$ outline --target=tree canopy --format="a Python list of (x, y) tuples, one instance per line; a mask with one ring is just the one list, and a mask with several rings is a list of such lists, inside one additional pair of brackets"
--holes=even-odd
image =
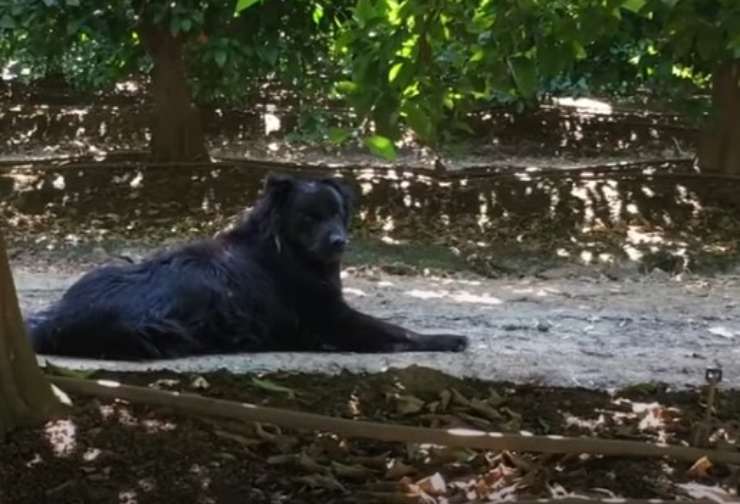
[(149, 75), (161, 55), (144, 41), (147, 29), (167, 33), (181, 44), (187, 80), (196, 102), (238, 103), (268, 82), (299, 97), (306, 107), (334, 98), (346, 102), (355, 114), (351, 128), (330, 130), (328, 137), (338, 143), (353, 136), (365, 139), (368, 146), (382, 156), (393, 157), (393, 143), (408, 126), (420, 141), (433, 144), (452, 134), (471, 129), (466, 119), (471, 110), (496, 104), (532, 105), (552, 94), (646, 94), (684, 101), (710, 89), (711, 77), (740, 56), (740, 3), (730, 0), (460, 0), (426, 2), (419, 0), (376, 0), (291, 2), (287, 0), (233, 0), (220, 2), (120, 0), (100, 3), (83, 0), (48, 0), (37, 2), (7, 0), (0, 2), (1, 58), (25, 69), (27, 77), (59, 72), (74, 85), (100, 90), (127, 75)]

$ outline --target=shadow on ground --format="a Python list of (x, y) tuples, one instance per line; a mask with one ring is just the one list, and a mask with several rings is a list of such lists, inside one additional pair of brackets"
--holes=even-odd
[(443, 174), (421, 169), (352, 167), (334, 168), (239, 162), (174, 167), (152, 166), (134, 162), (48, 164), (16, 167), (0, 172), (0, 210), (16, 250), (45, 250), (123, 240), (178, 241), (218, 231), (255, 200), (266, 172), (277, 171), (311, 175), (340, 175), (351, 181), (360, 196), (354, 234), (365, 243), (377, 243), (361, 254), (377, 257), (378, 251), (408, 259), (420, 255), (404, 248), (404, 244), (424, 245), (456, 269), (462, 263), (482, 274), (532, 273), (565, 263), (593, 264), (608, 267), (627, 263), (647, 271), (657, 268), (676, 273), (687, 270), (710, 271), (735, 265), (737, 236), (740, 231), (735, 198), (738, 180), (697, 174), (689, 161), (676, 161), (603, 166), (590, 169), (549, 169), (510, 167), (481, 168)]

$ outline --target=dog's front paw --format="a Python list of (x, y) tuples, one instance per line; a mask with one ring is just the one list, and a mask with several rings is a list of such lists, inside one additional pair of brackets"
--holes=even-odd
[(444, 335), (435, 335), (429, 336), (429, 350), (435, 351), (452, 352), (461, 352), (467, 349), (469, 342), (468, 338), (464, 336), (442, 334)]

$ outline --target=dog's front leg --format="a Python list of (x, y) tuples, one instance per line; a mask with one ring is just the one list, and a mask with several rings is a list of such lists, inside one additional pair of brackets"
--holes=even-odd
[(326, 327), (327, 340), (339, 350), (370, 353), (375, 352), (432, 351), (455, 352), (464, 351), (468, 344), (468, 340), (465, 336), (443, 334), (425, 335), (414, 332), (357, 311), (346, 305), (342, 305), (330, 318), (332, 327)]

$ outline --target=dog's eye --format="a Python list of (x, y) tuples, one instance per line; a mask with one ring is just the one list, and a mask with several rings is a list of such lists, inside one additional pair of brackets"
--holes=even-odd
[(304, 214), (304, 216), (303, 217), (305, 221), (310, 223), (317, 222), (321, 220), (321, 217), (316, 214)]

